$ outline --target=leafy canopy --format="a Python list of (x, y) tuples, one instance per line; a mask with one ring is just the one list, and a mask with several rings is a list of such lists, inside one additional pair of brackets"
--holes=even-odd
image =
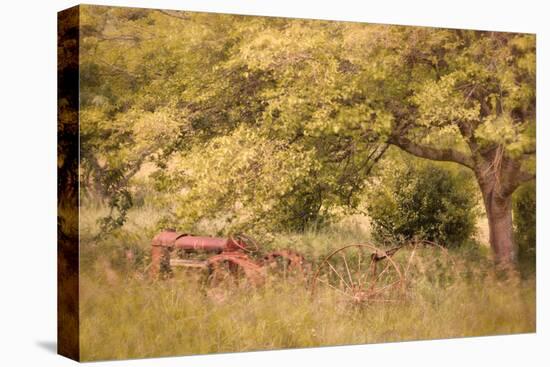
[[(83, 187), (91, 195), (110, 199), (113, 209), (105, 224), (121, 224), (130, 205), (136, 174), (144, 173), (157, 190), (153, 203), (168, 211), (167, 220), (188, 228), (203, 220), (220, 220), (220, 232), (253, 226), (268, 229), (302, 229), (310, 223), (328, 220), (341, 208), (357, 208), (365, 191), (365, 179), (391, 143), (424, 154), (415, 144), (434, 149), (452, 148), (454, 156), (467, 165), (485, 150), (501, 144), (510, 156), (522, 158), (533, 149), (535, 129), (534, 97), (535, 39), (532, 35), (423, 28), (136, 9), (84, 6), (81, 21), (81, 115)], [(533, 160), (526, 159), (521, 165), (534, 169)], [(476, 147), (473, 151), (470, 136), (475, 138)]]

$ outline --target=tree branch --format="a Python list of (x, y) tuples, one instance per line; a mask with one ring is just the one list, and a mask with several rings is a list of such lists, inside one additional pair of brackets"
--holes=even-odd
[(508, 180), (501, 190), (504, 195), (511, 195), (520, 185), (524, 183), (532, 180), (536, 178), (536, 174), (520, 170), (514, 173), (510, 180)]
[(398, 135), (393, 135), (388, 139), (388, 143), (396, 146), (409, 153), (418, 157), (439, 161), (446, 161), (458, 163), (471, 169), (474, 169), (474, 162), (472, 158), (463, 153), (449, 148), (445, 149), (439, 149), (420, 145), (413, 142), (408, 138)]

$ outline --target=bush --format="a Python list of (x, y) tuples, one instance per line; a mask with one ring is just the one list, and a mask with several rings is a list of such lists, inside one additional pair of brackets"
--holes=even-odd
[(459, 246), (472, 236), (475, 228), (476, 212), (476, 190), (471, 178), (461, 172), (455, 173), (435, 165), (423, 165), (413, 165), (403, 168), (394, 169), (382, 177), (382, 182), (371, 190), (368, 208), (372, 221), (374, 237), (378, 240), (397, 242), (401, 243), (416, 238), (420, 238), (436, 242), (448, 247)]
[(515, 230), (515, 239), (518, 246), (518, 256), (520, 261), (526, 261), (534, 263), (536, 251), (536, 186), (535, 182), (530, 182), (523, 185), (514, 193), (513, 200), (513, 218)]

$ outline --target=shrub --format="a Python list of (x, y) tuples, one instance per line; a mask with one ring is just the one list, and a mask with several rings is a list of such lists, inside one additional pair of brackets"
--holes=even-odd
[(476, 193), (474, 185), (470, 178), (461, 172), (455, 173), (436, 165), (413, 165), (395, 169), (384, 175), (381, 182), (372, 189), (369, 196), (368, 210), (372, 220), (373, 234), (377, 240), (399, 242), (407, 241), (416, 238), (420, 238), (436, 242), (448, 247), (460, 245), (470, 238), (475, 229), (476, 209)]
[(515, 230), (515, 239), (518, 246), (518, 254), (520, 261), (525, 260), (534, 263), (536, 250), (536, 186), (535, 182), (530, 182), (523, 185), (514, 193), (513, 200), (513, 218)]

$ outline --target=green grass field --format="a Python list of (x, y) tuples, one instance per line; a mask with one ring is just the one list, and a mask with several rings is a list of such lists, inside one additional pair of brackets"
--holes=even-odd
[[(178, 272), (170, 280), (154, 281), (146, 276), (149, 240), (156, 230), (147, 226), (158, 215), (152, 210), (143, 209), (131, 211), (128, 224), (108, 238), (97, 239), (96, 219), (102, 214), (102, 209), (86, 209), (82, 210), (81, 273), (81, 356), (83, 360), (95, 360), (258, 350), (352, 344), (534, 332), (536, 326), (535, 275), (501, 274), (492, 267), (487, 248), (474, 245), (449, 252), (453, 262), (433, 262), (429, 250), (417, 256), (418, 264), (407, 280), (406, 294), (400, 302), (360, 306), (351, 303), (331, 289), (323, 288), (312, 296), (305, 277), (270, 277), (262, 287), (241, 286), (230, 290), (211, 289), (205, 285), (204, 276), (200, 271)], [(367, 224), (353, 219), (324, 230), (311, 230), (301, 234), (282, 234), (269, 240), (268, 248), (290, 248), (303, 252), (314, 268), (330, 250), (346, 244), (370, 241)], [(132, 263), (127, 262), (123, 252), (130, 248), (136, 255)], [(405, 250), (395, 259), (404, 265), (411, 250)]]

